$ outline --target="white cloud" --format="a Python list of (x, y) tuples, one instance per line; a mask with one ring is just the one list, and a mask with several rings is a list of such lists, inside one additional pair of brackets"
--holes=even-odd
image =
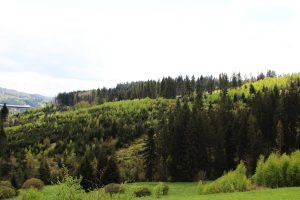
[(33, 94), (42, 94), (53, 97), (57, 95), (58, 92), (84, 90), (100, 87), (110, 83), (100, 83), (99, 81), (89, 80), (69, 79), (57, 78), (46, 75), (40, 74), (33, 72), (13, 72), (15, 73), (7, 72), (0, 72), (0, 83), (1, 87), (4, 87), (9, 89), (13, 89)]
[[(28, 1), (6, 0), (0, 2), (0, 72), (6, 72), (13, 76), (13, 72), (34, 72), (43, 76), (52, 77), (51, 80), (75, 80), (79, 83), (69, 84), (51, 89), (57, 91), (72, 90), (76, 86), (82, 86), (80, 80), (99, 80), (101, 85), (110, 86), (120, 82), (150, 79), (157, 79), (168, 75), (175, 76), (181, 74), (195, 75), (239, 71), (243, 73), (256, 73), (271, 68), (281, 73), (298, 72), (300, 67), (300, 59), (298, 55), (300, 51), (300, 2), (295, 0), (260, 0), (202, 1), (152, 1), (147, 3), (140, 1), (84, 1), (40, 1), (32, 0)], [(33, 91), (37, 86), (43, 95), (52, 88), (45, 84), (41, 86), (31, 85)], [(257, 17), (257, 13), (267, 16), (265, 21)], [(87, 86), (95, 87), (93, 81), (86, 81)], [(16, 84), (21, 85), (19, 79), (15, 79)], [(48, 88), (44, 92), (42, 87)]]

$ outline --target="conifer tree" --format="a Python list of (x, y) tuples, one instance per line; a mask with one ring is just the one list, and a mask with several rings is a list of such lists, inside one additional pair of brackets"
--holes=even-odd
[(5, 159), (9, 157), (6, 150), (7, 150), (7, 138), (4, 129), (4, 123), (6, 122), (8, 115), (9, 112), (7, 107), (5, 103), (1, 109), (0, 116), (0, 159), (1, 157)]
[(46, 160), (44, 159), (43, 159), (40, 165), (39, 172), (40, 179), (47, 185), (51, 183), (50, 180), (50, 171), (49, 166)]
[(107, 166), (106, 166), (102, 177), (102, 181), (104, 185), (106, 185), (110, 183), (119, 183), (120, 181), (120, 176), (118, 167), (114, 155), (108, 159)]
[(86, 155), (81, 163), (80, 167), (78, 171), (79, 175), (82, 176), (81, 184), (82, 188), (86, 190), (86, 191), (90, 190), (94, 187), (93, 178), (93, 169), (91, 165), (87, 156)]
[(281, 153), (283, 152), (284, 140), (285, 135), (284, 134), (283, 125), (281, 120), (280, 119), (277, 123), (276, 130), (277, 134), (276, 138), (277, 150)]
[(146, 170), (146, 178), (148, 181), (152, 181), (153, 180), (153, 176), (155, 165), (155, 147), (154, 134), (154, 130), (153, 128), (149, 128), (149, 129), (147, 132), (147, 138), (145, 146), (145, 149), (143, 155), (145, 160)]
[(15, 174), (14, 173), (11, 179), (11, 183), (14, 188), (19, 189), (20, 188), (17, 178)]

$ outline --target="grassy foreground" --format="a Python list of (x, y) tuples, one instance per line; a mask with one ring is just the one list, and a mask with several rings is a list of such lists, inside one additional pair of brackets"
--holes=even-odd
[[(253, 191), (245, 192), (225, 193), (205, 195), (201, 195), (197, 194), (196, 189), (196, 183), (168, 183), (170, 188), (168, 196), (163, 196), (159, 199), (166, 200), (270, 200), (291, 200), (300, 199), (300, 187), (295, 187), (272, 189), (261, 189)], [(46, 186), (42, 192), (45, 196), (47, 200), (56, 200), (57, 196), (56, 197), (58, 186)], [(129, 184), (129, 188), (131, 187), (133, 188), (137, 186), (145, 186), (153, 189), (157, 183), (135, 183)], [(136, 198), (141, 200), (150, 199), (157, 199), (153, 196), (145, 198)], [(19, 197), (15, 200), (20, 200), (21, 198)]]

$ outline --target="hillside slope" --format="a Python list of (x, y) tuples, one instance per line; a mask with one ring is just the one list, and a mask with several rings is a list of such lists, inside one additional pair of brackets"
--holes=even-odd
[[(209, 179), (213, 179), (236, 166), (240, 160), (246, 160), (249, 173), (253, 173), (259, 154), (267, 155), (276, 149), (285, 152), (289, 152), (300, 147), (300, 76), (294, 77), (285, 76), (277, 78), (268, 78), (256, 82), (248, 83), (236, 88), (229, 88), (227, 92), (213, 91), (212, 94), (194, 92), (189, 96), (177, 99), (149, 98), (108, 102), (100, 104), (81, 102), (73, 106), (64, 106), (54, 105), (32, 109), (10, 116), (5, 127), (11, 158), (16, 158), (18, 163), (13, 165), (18, 169), (21, 183), (27, 177), (37, 177), (39, 172), (34, 166), (38, 166), (45, 158), (50, 165), (51, 175), (55, 178), (63, 165), (67, 166), (73, 175), (77, 175), (82, 172), (81, 165), (88, 161), (93, 168), (93, 173), (97, 173), (97, 167), (102, 165), (107, 166), (109, 160), (117, 163), (119, 173), (121, 181), (147, 181), (151, 172), (154, 180), (189, 181), (194, 180), (201, 174)], [(148, 162), (145, 150), (153, 149), (148, 145), (155, 145), (155, 152)], [(157, 166), (151, 171), (147, 172), (147, 165)], [(247, 94), (252, 84), (256, 92)], [(7, 172), (3, 172), (0, 176), (11, 175)], [(28, 171), (26, 175), (22, 174), (22, 170)], [(233, 99), (234, 94), (238, 95), (237, 99)], [(239, 97), (244, 92), (244, 98)], [(23, 157), (28, 159), (23, 163)]]
[(7, 104), (18, 105), (28, 105), (32, 107), (37, 107), (43, 105), (48, 102), (50, 102), (52, 98), (43, 96), (38, 94), (30, 94), (10, 89), (2, 88), (0, 86), (0, 104), (7, 103)]

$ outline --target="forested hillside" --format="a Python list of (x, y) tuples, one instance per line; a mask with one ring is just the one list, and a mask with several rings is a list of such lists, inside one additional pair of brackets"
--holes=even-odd
[[(166, 78), (160, 81), (152, 81), (122, 84), (113, 89), (102, 89), (82, 92), (62, 93), (56, 99), (57, 103), (46, 107), (29, 110), (15, 115), (11, 115), (2, 123), (1, 140), (2, 144), (1, 153), (0, 177), (11, 180), (17, 185), (19, 185), (32, 176), (40, 178), (46, 183), (55, 182), (63, 173), (63, 166), (69, 169), (71, 175), (79, 175), (83, 176), (82, 185), (85, 189), (101, 186), (111, 182), (130, 181), (191, 181), (200, 179), (215, 179), (227, 171), (235, 168), (242, 159), (245, 163), (249, 174), (253, 174), (256, 166), (256, 162), (260, 154), (267, 155), (274, 151), (282, 152), (290, 152), (300, 148), (300, 74), (277, 77), (270, 72), (267, 77), (259, 75), (256, 79), (242, 80), (239, 75), (235, 75), (230, 78), (225, 74), (221, 74), (218, 79), (204, 77), (179, 79)], [(213, 79), (214, 84), (208, 84)]]

